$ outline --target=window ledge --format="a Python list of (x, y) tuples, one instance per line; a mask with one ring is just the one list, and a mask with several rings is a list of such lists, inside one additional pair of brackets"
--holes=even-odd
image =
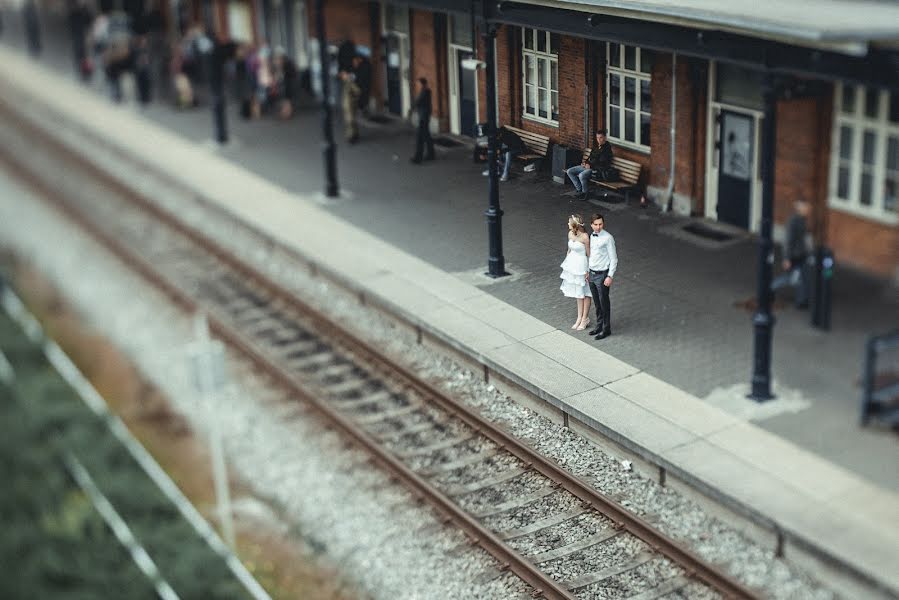
[(608, 141), (612, 144), (613, 148), (615, 147), (619, 147), (649, 155), (651, 152), (651, 146), (644, 146), (633, 143), (620, 140), (610, 137), (608, 137)]
[(559, 122), (534, 116), (527, 113), (523, 113), (522, 116), (523, 119), (530, 121), (546, 126), (557, 128), (559, 127)]
[(830, 198), (827, 206), (832, 210), (843, 212), (883, 225), (895, 225), (899, 224), (899, 214), (883, 212), (876, 212), (872, 210), (864, 209), (858, 207), (840, 199)]

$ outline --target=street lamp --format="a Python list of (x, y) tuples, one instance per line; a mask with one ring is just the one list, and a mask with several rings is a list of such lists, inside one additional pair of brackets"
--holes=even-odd
[(330, 102), (330, 80), (329, 59), (326, 35), (323, 0), (316, 0), (315, 6), (320, 68), (322, 103), (323, 151), (325, 174), (325, 193), (327, 197), (337, 197), (339, 193), (335, 158), (336, 148), (333, 136), (333, 117)]
[(757, 274), (757, 312), (753, 315), (754, 339), (753, 368), (750, 398), (759, 402), (775, 398), (771, 392), (771, 372), (772, 332), (775, 320), (771, 312), (772, 298), (771, 286), (773, 257), (772, 231), (776, 135), (776, 113), (777, 91), (773, 77), (770, 73), (765, 73), (763, 95), (764, 110), (762, 136), (762, 160), (761, 164), (762, 188), (762, 203)]
[(496, 24), (485, 23), (483, 35), (486, 52), (486, 61), (466, 61), (476, 68), (483, 65), (485, 69), (486, 80), (487, 120), (486, 133), (488, 137), (487, 163), (488, 167), (488, 209), (484, 212), (487, 219), (489, 246), (488, 269), (486, 275), (492, 278), (496, 278), (508, 275), (504, 267), (504, 259), (502, 247), (502, 218), (503, 212), (500, 208), (497, 169), (496, 110), (495, 48)]

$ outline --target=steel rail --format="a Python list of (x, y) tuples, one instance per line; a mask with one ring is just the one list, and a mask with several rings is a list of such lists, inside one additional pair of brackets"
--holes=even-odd
[[(410, 371), (316, 309), (302, 303), (295, 295), (280, 284), (266, 277), (245, 262), (167, 212), (140, 191), (132, 189), (65, 147), (65, 152), (104, 182), (110, 182), (115, 189), (169, 226), (183, 234), (246, 278), (254, 281), (287, 306), (298, 310), (311, 320), (320, 331), (332, 334), (332, 344), (336, 341), (349, 352), (364, 356), (372, 364), (399, 375), (406, 383), (478, 432), (514, 455), (525, 464), (565, 489), (686, 570), (688, 575), (715, 589), (728, 598), (757, 599), (762, 597), (684, 546), (656, 529), (649, 523), (591, 487), (587, 483), (566, 471), (479, 415), (476, 411), (457, 402), (433, 386), (421, 380)], [(140, 268), (141, 258), (135, 256), (135, 264), (145, 277), (158, 283), (173, 299), (184, 298), (180, 303), (190, 310), (195, 310), (194, 302), (174, 286), (157, 275), (151, 265)], [(297, 385), (287, 373), (269, 364), (262, 354), (253, 359), (263, 369), (275, 368), (279, 371), (273, 374), (278, 380), (289, 381), (292, 389)], [(232, 337), (226, 326), (210, 320), (210, 326), (222, 337)], [(28, 127), (57, 147), (61, 145), (29, 123)], [(101, 231), (96, 232), (116, 247), (121, 245)], [(406, 469), (391, 456), (385, 456), (385, 465), (395, 463)], [(79, 222), (89, 230), (97, 230), (79, 217)], [(366, 434), (362, 433), (369, 443), (376, 445)], [(336, 422), (343, 417), (334, 413)], [(532, 565), (526, 559), (520, 558), (525, 564)], [(74, 212), (66, 206), (68, 215)], [(247, 350), (253, 347), (241, 343)], [(566, 590), (559, 588), (561, 593), (568, 594)]]
[[(549, 600), (574, 600), (575, 596), (544, 573), (524, 557), (515, 551), (435, 488), (402, 463), (355, 424), (309, 392), (289, 373), (269, 360), (264, 351), (229, 326), (226, 319), (207, 307), (203, 307), (162, 275), (147, 261), (99, 227), (76, 209), (58, 199), (59, 193), (45, 185), (25, 167), (7, 155), (7, 163), (13, 165), (16, 171), (42, 192), (45, 198), (117, 255), (122, 260), (188, 312), (203, 310), (208, 316), (210, 329), (301, 400), (316, 410), (352, 440), (364, 448), (383, 469), (410, 488), (417, 498), (425, 499), (445, 515), (444, 523), (452, 523), (470, 536), (473, 543), (478, 545), (500, 562), (500, 570), (508, 569), (533, 588), (534, 598), (541, 595)], [(218, 256), (218, 248), (204, 237), (190, 230), (183, 229), (191, 240), (210, 253)], [(180, 230), (183, 226), (166, 213), (155, 214), (168, 225)], [(232, 264), (228, 266), (241, 265), (240, 271), (258, 282), (262, 281), (258, 273), (248, 270), (239, 262)], [(290, 305), (297, 307), (298, 301), (294, 296)], [(134, 200), (135, 192), (128, 190), (127, 195)]]

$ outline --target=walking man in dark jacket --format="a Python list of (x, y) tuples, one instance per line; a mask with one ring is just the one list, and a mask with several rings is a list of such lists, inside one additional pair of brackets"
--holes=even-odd
[(806, 242), (807, 228), (807, 220), (810, 213), (810, 206), (805, 200), (800, 200), (795, 203), (795, 212), (788, 221), (784, 246), (783, 273), (773, 280), (771, 287), (774, 292), (784, 287), (791, 286), (795, 288), (794, 302), (796, 307), (802, 309), (807, 308), (809, 299), (808, 275), (806, 265), (808, 251)]
[(414, 107), (418, 120), (415, 155), (410, 159), (413, 164), (420, 164), (423, 160), (434, 160), (435, 156), (433, 139), (432, 139), (429, 128), (432, 111), (432, 95), (426, 78), (423, 77), (418, 79), (419, 87), (419, 92), (414, 101)]

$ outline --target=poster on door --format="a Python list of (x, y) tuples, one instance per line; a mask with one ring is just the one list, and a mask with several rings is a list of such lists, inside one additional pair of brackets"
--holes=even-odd
[(752, 131), (750, 118), (732, 115), (725, 115), (723, 127), (722, 155), (723, 161), (722, 170), (725, 175), (743, 180), (749, 180), (751, 175), (751, 137)]

